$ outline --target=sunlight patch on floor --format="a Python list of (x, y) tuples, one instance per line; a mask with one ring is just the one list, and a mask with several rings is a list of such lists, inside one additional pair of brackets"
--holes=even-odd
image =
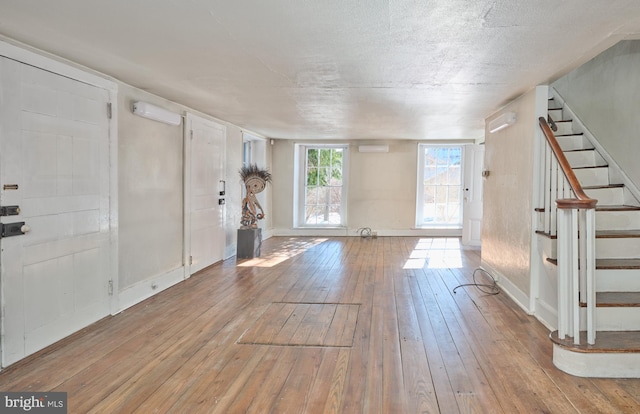
[(419, 239), (404, 266), (403, 269), (421, 269), (426, 267), (431, 269), (446, 268), (462, 268), (461, 249), (460, 238), (423, 238)]
[(303, 239), (292, 238), (280, 244), (282, 247), (275, 251), (264, 254), (258, 257), (237, 263), (237, 267), (272, 267), (300, 254), (311, 248), (328, 240), (327, 238)]

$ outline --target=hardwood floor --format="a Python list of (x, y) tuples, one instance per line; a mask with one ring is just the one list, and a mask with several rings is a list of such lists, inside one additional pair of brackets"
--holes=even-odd
[(473, 287), (453, 288), (472, 281), (472, 272), (480, 263), (480, 251), (459, 249), (459, 239), (394, 237), (371, 239), (351, 238), (273, 238), (264, 242), (262, 258), (238, 262), (232, 259), (207, 269), (180, 284), (113, 317), (104, 320), (0, 373), (0, 391), (67, 391), (70, 413), (463, 413), (640, 413), (640, 380), (592, 379), (573, 377), (556, 369), (552, 363), (552, 346), (547, 329), (515, 305), (505, 294), (487, 295)]

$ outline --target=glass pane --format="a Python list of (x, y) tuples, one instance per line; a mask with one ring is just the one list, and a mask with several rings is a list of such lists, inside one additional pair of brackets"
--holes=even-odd
[(320, 149), (319, 152), (319, 166), (324, 167), (329, 167), (331, 164), (331, 149)]
[(424, 186), (424, 190), (423, 199), (425, 203), (433, 203), (435, 200), (435, 191), (436, 187), (432, 185), (428, 185), (430, 186)]
[(454, 203), (452, 204), (460, 203), (460, 195), (461, 191), (459, 186), (450, 186), (448, 189), (448, 197), (449, 203)]
[(447, 188), (445, 187), (439, 186), (435, 188), (435, 201), (437, 204), (446, 203), (447, 201)]
[(316, 206), (306, 206), (305, 211), (305, 224), (317, 224), (317, 220), (319, 213), (319, 208)]
[(307, 166), (310, 167), (317, 167), (318, 165), (318, 150), (316, 149), (308, 149), (307, 152)]
[(333, 166), (331, 170), (331, 177), (330, 184), (334, 186), (338, 185), (339, 186), (343, 185), (342, 184), (342, 171), (341, 167), (337, 167)]
[(318, 187), (317, 204), (321, 205), (324, 204), (329, 204), (330, 200), (330, 198), (329, 187)]
[(342, 200), (342, 187), (330, 187), (330, 204), (335, 205), (340, 205)]
[(435, 211), (435, 204), (433, 203), (425, 203), (423, 207), (423, 222), (426, 223), (430, 223), (434, 221)]
[(340, 206), (338, 205), (331, 205), (329, 209), (329, 212), (328, 223), (334, 225), (340, 225), (341, 223)]
[(436, 168), (436, 172), (435, 183), (438, 185), (443, 185), (447, 184), (448, 166), (444, 166), (440, 165)]
[(318, 168), (318, 185), (325, 186), (329, 184), (329, 180), (330, 168), (328, 167), (320, 167), (322, 168)]
[(318, 204), (318, 192), (317, 187), (308, 187), (306, 190), (305, 204), (308, 205), (314, 205)]
[(308, 168), (307, 172), (307, 176), (306, 185), (309, 186), (314, 186), (318, 185), (318, 169), (316, 168)]

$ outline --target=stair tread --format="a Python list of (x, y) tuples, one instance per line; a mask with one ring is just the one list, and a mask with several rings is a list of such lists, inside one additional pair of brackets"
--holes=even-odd
[(572, 167), (573, 170), (593, 169), (598, 168), (608, 168), (608, 165), (604, 164), (604, 165), (587, 166), (577, 167)]
[(626, 259), (596, 259), (596, 269), (640, 269), (640, 259), (636, 258), (630, 258)]
[(596, 238), (636, 238), (640, 237), (640, 229), (633, 229), (631, 230), (600, 230), (596, 231)]
[(640, 210), (640, 207), (636, 206), (624, 205), (597, 205), (596, 207), (596, 211), (633, 211)]
[[(596, 230), (596, 238), (640, 238), (640, 229), (635, 229), (631, 230)], [(541, 230), (537, 230), (536, 234), (542, 235), (548, 237), (552, 239), (557, 239), (557, 235), (551, 235), (546, 232)]]
[[(604, 270), (605, 269), (630, 269), (628, 270), (636, 269), (640, 269), (640, 259), (632, 258), (627, 259), (596, 259), (596, 269)], [(553, 264), (557, 265), (557, 259), (547, 258), (547, 261)]]
[(608, 184), (606, 185), (600, 185), (584, 186), (581, 188), (586, 189), (597, 189), (616, 188), (624, 188), (624, 184)]
[(596, 307), (640, 307), (640, 292), (596, 292)]
[(640, 331), (618, 331), (614, 332), (604, 331), (597, 331), (596, 340), (594, 345), (587, 344), (586, 332), (580, 332), (580, 340), (581, 344), (577, 345), (573, 343), (573, 338), (569, 337), (565, 337), (565, 339), (559, 339), (557, 330), (549, 335), (552, 342), (563, 347), (568, 348), (576, 352), (593, 353), (599, 352), (606, 353), (629, 353), (640, 352)]

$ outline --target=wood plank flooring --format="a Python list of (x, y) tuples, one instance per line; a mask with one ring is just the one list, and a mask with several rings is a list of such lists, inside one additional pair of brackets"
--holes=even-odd
[(472, 274), (481, 259), (479, 250), (460, 248), (458, 239), (397, 237), (366, 239), (355, 237), (329, 238), (277, 238), (264, 241), (262, 257), (246, 261), (229, 260), (206, 269), (189, 279), (113, 317), (104, 320), (0, 373), (0, 391), (66, 391), (71, 413), (533, 413), (640, 413), (640, 379), (590, 379), (573, 377), (556, 369), (552, 363), (552, 346), (547, 329), (515, 305), (505, 294), (487, 295), (473, 287), (453, 288), (472, 281)]

